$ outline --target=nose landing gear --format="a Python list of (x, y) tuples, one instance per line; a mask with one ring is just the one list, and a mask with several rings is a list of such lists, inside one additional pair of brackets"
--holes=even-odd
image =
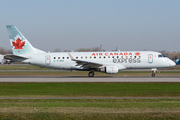
[(154, 77), (155, 77), (155, 74), (153, 70), (151, 76)]
[(159, 73), (159, 72), (156, 68), (152, 68), (154, 69), (151, 69), (152, 72), (151, 76), (154, 77), (155, 77), (155, 72)]

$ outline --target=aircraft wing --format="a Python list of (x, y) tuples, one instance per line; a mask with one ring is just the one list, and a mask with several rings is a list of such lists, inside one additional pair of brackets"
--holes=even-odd
[(74, 59), (74, 57), (68, 52), (69, 57), (70, 55), (71, 60), (76, 62), (78, 64), (75, 66), (80, 66), (84, 68), (88, 68), (86, 67), (91, 68), (97, 68), (101, 66), (103, 66), (103, 64), (96, 63), (87, 61), (79, 60)]
[(5, 54), (4, 58), (10, 60), (16, 59), (14, 60), (21, 59), (22, 60), (29, 59), (29, 58), (22, 56), (10, 54), (6, 55)]

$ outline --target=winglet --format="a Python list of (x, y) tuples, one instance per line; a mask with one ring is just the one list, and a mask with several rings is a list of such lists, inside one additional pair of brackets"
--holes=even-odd
[(72, 55), (68, 52), (67, 52), (69, 56), (71, 59), (71, 60), (76, 61)]

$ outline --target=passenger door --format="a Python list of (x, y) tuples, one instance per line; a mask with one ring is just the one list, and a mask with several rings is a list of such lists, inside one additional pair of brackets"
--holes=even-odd
[(48, 54), (46, 57), (45, 55), (45, 63), (46, 65), (50, 65), (51, 63), (51, 58)]
[(153, 54), (149, 54), (148, 57), (148, 61), (149, 63), (153, 63)]

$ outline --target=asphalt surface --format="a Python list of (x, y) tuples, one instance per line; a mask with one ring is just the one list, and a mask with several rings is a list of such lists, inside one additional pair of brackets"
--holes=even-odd
[(41, 83), (46, 82), (180, 82), (180, 76), (166, 77), (139, 77), (135, 76), (127, 77), (91, 77), (93, 78), (87, 77), (76, 76), (64, 77), (55, 77), (51, 76), (53, 77), (0, 77), (0, 82), (43, 82)]

